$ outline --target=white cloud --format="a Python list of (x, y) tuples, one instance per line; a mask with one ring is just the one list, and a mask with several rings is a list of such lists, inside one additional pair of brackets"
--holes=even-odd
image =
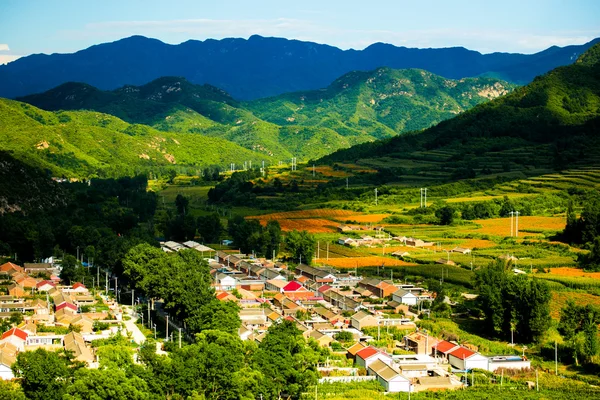
[(10, 50), (8, 44), (4, 44), (0, 43), (0, 51), (8, 51)]
[(6, 64), (10, 62), (14, 61), (22, 57), (21, 55), (0, 55), (0, 65)]

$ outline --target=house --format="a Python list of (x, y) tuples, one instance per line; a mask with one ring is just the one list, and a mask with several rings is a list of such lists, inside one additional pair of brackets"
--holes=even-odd
[(24, 310), (27, 311), (33, 311), (34, 315), (48, 315), (49, 313), (48, 303), (40, 299), (33, 299), (27, 301), (24, 306)]
[(82, 284), (83, 283), (77, 282), (73, 284), (71, 289), (70, 292), (75, 293), (82, 293), (80, 294), (88, 293), (88, 289)]
[(410, 255), (410, 253), (405, 251), (396, 251), (391, 253), (392, 256), (403, 259), (403, 258), (411, 256)]
[(38, 281), (34, 278), (22, 273), (18, 273), (14, 275), (13, 274), (12, 278), (14, 282), (20, 285), (25, 289), (29, 289), (36, 288), (37, 286)]
[(296, 268), (295, 272), (315, 282), (322, 283), (331, 283), (336, 281), (336, 273), (333, 269), (327, 268), (317, 268), (309, 266), (304, 264), (299, 264)]
[(15, 297), (23, 297), (27, 295), (28, 294), (22, 286), (16, 283), (13, 283), (8, 286), (8, 294)]
[(43, 280), (43, 281), (37, 283), (36, 287), (38, 292), (46, 292), (54, 288), (56, 288), (56, 284), (55, 284), (51, 281), (47, 280)]
[(367, 347), (368, 346), (364, 343), (362, 342), (358, 342), (348, 348), (347, 351), (347, 356), (349, 356), (351, 358), (355, 358), (356, 354), (363, 349)]
[(285, 280), (278, 279), (274, 279), (272, 280), (267, 280), (265, 283), (265, 288), (267, 291), (271, 291), (282, 292), (283, 288), (289, 283)]
[(384, 363), (390, 365), (392, 364), (392, 358), (387, 354), (378, 350), (371, 346), (369, 346), (357, 352), (355, 357), (356, 365), (360, 367), (368, 368), (374, 361), (380, 360)]
[(343, 311), (357, 311), (362, 304), (354, 298), (346, 295), (337, 289), (333, 288), (326, 291), (322, 293), (324, 300), (328, 302), (335, 307), (337, 307)]
[(261, 279), (268, 280), (283, 280), (287, 281), (287, 278), (280, 272), (282, 271), (277, 269), (271, 268), (262, 268), (262, 269), (258, 275)]
[(236, 279), (231, 276), (227, 274), (222, 273), (218, 273), (216, 276), (216, 285), (219, 289), (220, 290), (232, 290), (236, 288)]
[(379, 322), (377, 318), (373, 315), (365, 311), (362, 310), (351, 316), (351, 324), (350, 322), (351, 327), (361, 330), (366, 327), (371, 327), (378, 326)]
[(293, 300), (308, 299), (314, 297), (314, 293), (307, 289), (298, 282), (296, 281), (291, 281), (280, 290), (288, 297)]
[(24, 269), (20, 266), (11, 262), (7, 262), (7, 263), (0, 265), (0, 273), (13, 276), (16, 273), (25, 273)]
[(359, 245), (358, 241), (354, 239), (347, 237), (342, 237), (338, 239), (337, 243), (341, 245), (344, 245), (352, 247), (358, 247)]
[(436, 344), (432, 346), (432, 350), (431, 354), (438, 358), (438, 357), (444, 359), (448, 360), (448, 356), (451, 352), (460, 347), (458, 344), (443, 340)]
[(238, 335), (242, 341), (251, 340), (251, 339), (253, 335), (254, 334), (252, 330), (247, 328), (246, 326), (242, 324), (238, 330)]
[(417, 305), (418, 301), (418, 296), (405, 289), (399, 289), (393, 293), (393, 301), (395, 301), (402, 304), (409, 305)]
[(242, 324), (249, 325), (264, 325), (267, 320), (267, 314), (268, 310), (263, 308), (247, 308), (239, 310), (239, 316)]
[(83, 333), (89, 333), (93, 332), (93, 329), (94, 321), (90, 318), (86, 316), (81, 314), (78, 314), (71, 320), (70, 325), (81, 327), (80, 328), (80, 332)]
[(347, 225), (339, 225), (337, 228), (337, 230), (341, 233), (353, 231), (355, 229), (351, 226)]
[(215, 297), (219, 300), (222, 301), (237, 301), (237, 297), (232, 294), (228, 292), (218, 292)]
[(16, 361), (16, 357), (18, 353), (18, 348), (11, 344), (7, 342), (7, 343), (0, 344), (0, 378), (4, 380), (10, 380), (14, 379), (14, 375), (11, 369), (11, 367), (14, 363)]
[(94, 357), (90, 349), (86, 345), (82, 335), (76, 332), (71, 332), (66, 335), (65, 336), (63, 341), (65, 350), (72, 352), (75, 360), (87, 363), (89, 365), (94, 361)]
[(501, 368), (506, 369), (518, 370), (529, 369), (531, 368), (531, 361), (524, 357), (510, 355), (512, 356), (494, 356), (488, 358), (488, 371), (493, 372)]
[(411, 384), (409, 379), (401, 374), (392, 367), (379, 359), (370, 364), (367, 371), (368, 375), (376, 376), (377, 380), (383, 387), (386, 392), (407, 392), (411, 391)]
[(450, 364), (455, 368), (461, 370), (481, 369), (486, 370), (488, 369), (488, 358), (480, 354), (461, 346), (449, 353), (448, 359)]
[(314, 313), (318, 315), (332, 324), (334, 324), (339, 320), (343, 318), (339, 315), (323, 307), (315, 307), (313, 310)]
[(432, 345), (436, 345), (439, 340), (434, 337), (422, 332), (414, 332), (404, 337), (404, 341), (405, 349), (413, 352), (419, 355), (424, 355), (429, 354)]
[(49, 275), (50, 274), (54, 272), (55, 268), (49, 263), (25, 263), (24, 266), (24, 272), (32, 275), (45, 274)]
[(429, 369), (427, 365), (423, 364), (408, 364), (406, 365), (399, 365), (398, 367), (402, 375), (406, 377), (411, 379), (416, 378), (428, 376)]
[(441, 258), (435, 261), (436, 265), (437, 264), (447, 265), (456, 266), (456, 264), (454, 261), (450, 260), (447, 258)]
[(312, 330), (308, 335), (307, 339), (314, 339), (318, 343), (320, 347), (327, 347), (335, 340), (330, 336), (326, 335), (322, 333), (317, 330)]
[(24, 348), (28, 338), (29, 334), (21, 329), (17, 328), (13, 328), (5, 332), (4, 332), (0, 338), (0, 344), (9, 343), (15, 347), (20, 351), (24, 351)]
[(387, 282), (378, 279), (372, 278), (365, 278), (358, 283), (359, 287), (369, 290), (372, 294), (380, 298), (384, 298), (392, 295), (398, 288)]
[(409, 310), (409, 306), (405, 304), (400, 304), (402, 303), (392, 300), (394, 301), (391, 301), (387, 302), (387, 306), (391, 308), (395, 314), (398, 314), (402, 313), (406, 315), (407, 314)]
[(56, 306), (55, 311), (57, 312), (63, 309), (68, 309), (74, 313), (78, 312), (78, 308), (75, 304), (67, 302), (63, 302)]
[(417, 247), (430, 247), (434, 245), (434, 243), (432, 242), (426, 242), (420, 239), (412, 238), (408, 238), (404, 241), (406, 246)]
[(471, 249), (468, 248), (456, 247), (451, 250), (451, 252), (453, 252), (463, 254), (469, 254), (471, 253)]

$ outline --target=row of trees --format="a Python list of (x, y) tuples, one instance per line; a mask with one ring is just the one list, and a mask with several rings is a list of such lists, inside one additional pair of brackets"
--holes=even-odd
[(581, 361), (588, 363), (597, 355), (600, 350), (600, 344), (598, 340), (598, 324), (600, 324), (600, 308), (593, 305), (577, 305), (570, 299), (561, 311), (558, 329), (565, 341), (565, 345), (571, 353), (577, 365)]
[(506, 339), (511, 339), (511, 333), (515, 335), (519, 342), (528, 343), (539, 339), (549, 327), (550, 321), (549, 305), (551, 294), (547, 284), (540, 280), (521, 275), (515, 275), (511, 270), (511, 263), (507, 263), (499, 260), (477, 271), (476, 276), (476, 284), (479, 291), (478, 303), (485, 316), (485, 328), (489, 334)]
[(126, 255), (123, 261), (123, 275), (134, 289), (139, 293), (150, 299), (163, 299), (165, 311), (185, 323), (190, 333), (195, 333), (210, 329), (217, 329), (224, 332), (236, 333), (241, 324), (238, 314), (238, 306), (232, 302), (221, 302), (215, 298), (214, 291), (211, 285), (212, 281), (208, 265), (197, 250), (185, 250), (170, 254), (165, 253), (160, 249), (143, 243), (131, 249)]
[(291, 321), (285, 321), (271, 327), (259, 346), (250, 341), (242, 342), (237, 335), (217, 330), (207, 330), (197, 335), (195, 343), (172, 349), (168, 357), (157, 355), (155, 343), (150, 341), (143, 345), (139, 352), (138, 363), (133, 363), (133, 349), (129, 346), (128, 339), (118, 335), (101, 343), (93, 342), (100, 360), (100, 367), (96, 369), (85, 368), (84, 364), (74, 360), (72, 354), (64, 352), (51, 352), (43, 349), (20, 353), (12, 369), (20, 381), (21, 387), (0, 381), (0, 398), (15, 400), (81, 400), (85, 399), (112, 400), (187, 399), (231, 400), (236, 399), (278, 399), (285, 398), (298, 399), (308, 386), (317, 383), (316, 364), (325, 361), (325, 355), (314, 342), (307, 346), (300, 332)]

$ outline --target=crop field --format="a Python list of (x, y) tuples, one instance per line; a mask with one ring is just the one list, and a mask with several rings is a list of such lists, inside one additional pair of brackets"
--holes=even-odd
[(341, 222), (350, 221), (358, 223), (379, 223), (384, 219), (390, 216), (392, 214), (357, 214), (353, 215), (345, 216)]
[[(288, 232), (286, 231), (299, 230), (297, 231), (305, 230), (311, 233), (320, 233), (335, 232), (337, 225), (336, 223), (326, 219), (310, 218), (308, 219), (284, 219), (278, 220), (282, 230)], [(263, 226), (267, 224), (268, 219), (260, 218), (259, 220)]]
[(340, 218), (344, 218), (357, 213), (349, 210), (321, 209), (309, 209), (307, 210), (302, 210), (281, 212), (266, 214), (259, 216), (250, 216), (247, 218), (255, 218), (268, 220), (273, 219), (280, 221), (284, 219), (296, 219), (319, 218), (329, 218), (333, 219)]
[[(564, 217), (548, 217), (527, 216), (519, 218), (519, 223), (518, 230), (524, 237), (526, 232), (531, 233), (539, 233), (543, 231), (558, 231), (564, 229), (566, 223)], [(510, 236), (511, 223), (509, 217), (505, 218), (499, 218), (479, 220), (473, 221), (482, 226), (476, 232), (483, 234), (486, 234), (498, 236)]]
[(365, 254), (359, 250), (344, 246), (336, 244), (330, 243), (328, 247), (325, 242), (318, 242), (318, 247), (317, 254), (320, 258), (321, 261), (326, 260), (329, 258), (357, 257), (365, 256)]
[(498, 245), (496, 243), (490, 240), (480, 239), (469, 239), (460, 242), (460, 246), (465, 248), (476, 249), (483, 249), (495, 247)]
[(345, 268), (351, 269), (354, 268), (359, 268), (379, 266), (383, 266), (387, 267), (394, 266), (394, 267), (401, 266), (412, 266), (416, 264), (403, 261), (392, 258), (380, 256), (367, 256), (363, 257), (350, 257), (330, 258), (328, 261), (323, 258), (316, 260), (316, 262), (321, 264), (344, 269)]
[[(338, 170), (334, 170), (331, 166), (315, 166), (314, 169), (315, 172), (324, 176), (328, 177), (332, 177), (341, 178), (351, 176), (351, 174), (347, 173), (348, 172)], [(306, 171), (312, 173), (313, 169), (312, 167), (308, 167), (307, 166)]]
[(592, 294), (576, 291), (552, 291), (552, 298), (550, 305), (551, 315), (553, 319), (559, 319), (560, 315), (560, 311), (566, 304), (569, 299), (575, 302), (575, 304), (582, 306), (590, 304), (600, 307), (600, 297)]
[(600, 279), (600, 272), (586, 272), (580, 269), (576, 268), (562, 267), (557, 268), (552, 268), (548, 274), (549, 275), (555, 275), (569, 277), (584, 277), (591, 278)]

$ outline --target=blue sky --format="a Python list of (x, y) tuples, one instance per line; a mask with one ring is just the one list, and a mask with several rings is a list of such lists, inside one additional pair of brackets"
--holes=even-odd
[(462, 46), (485, 53), (497, 51), (531, 53), (556, 45), (582, 44), (600, 35), (600, 0), (499, 0), (384, 0), (380, 1), (330, 0), (313, 1), (231, 0), (206, 1), (178, 0), (161, 1), (147, 0), (0, 0), (0, 63), (33, 53), (61, 53), (72, 52), (100, 43), (112, 41), (136, 34), (157, 38), (165, 42), (175, 44), (191, 39), (238, 37), (246, 38), (253, 34), (314, 41), (344, 48), (361, 49), (375, 42), (384, 42), (407, 47), (439, 47)]

